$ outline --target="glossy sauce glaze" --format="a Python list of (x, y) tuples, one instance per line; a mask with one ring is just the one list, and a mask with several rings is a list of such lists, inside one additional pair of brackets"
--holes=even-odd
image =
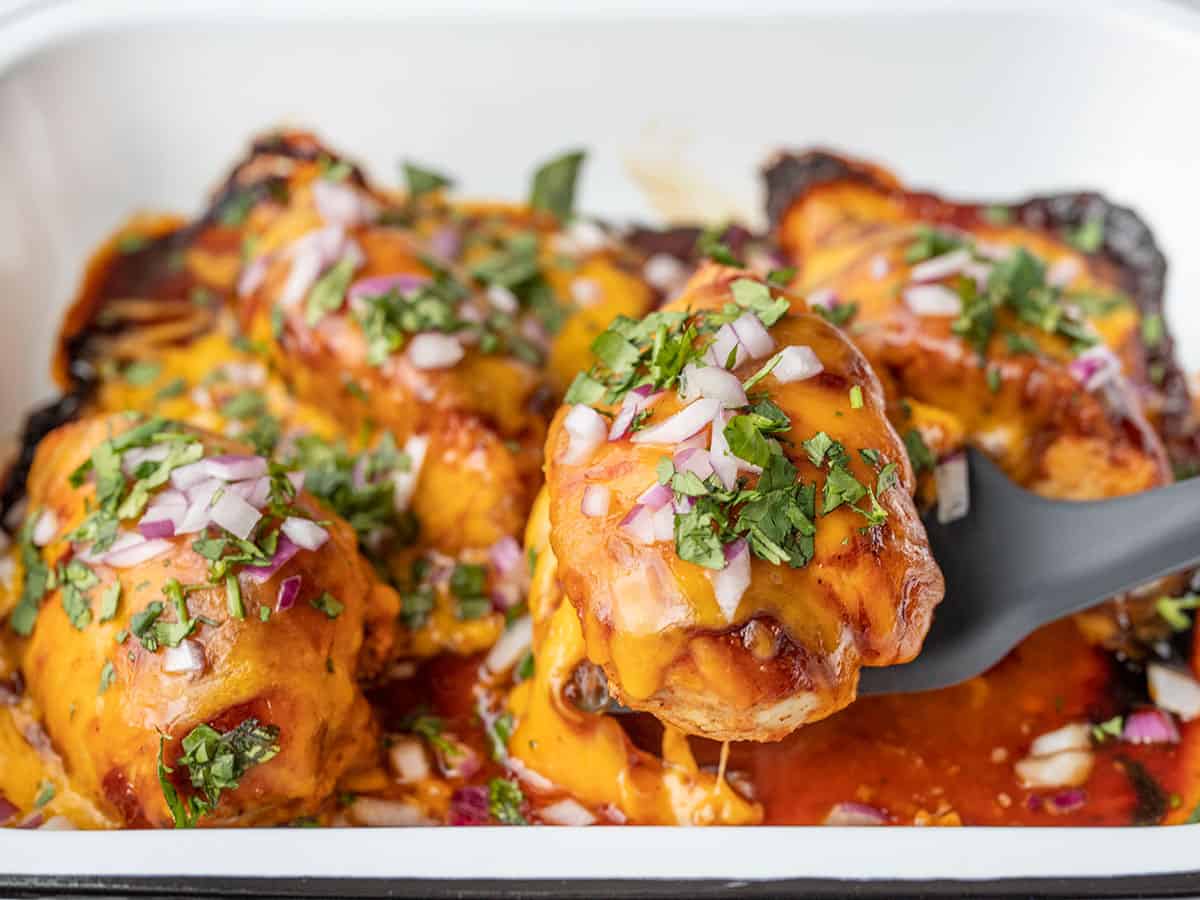
[[(289, 736), (196, 824), (393, 825), (440, 824), (760, 824), (1113, 825), (1184, 822), (1200, 804), (1200, 727), (1169, 714), (1158, 743), (1145, 743), (1128, 722), (1154, 706), (1146, 691), (1146, 665), (1193, 660), (1189, 600), (1155, 602), (1183, 589), (1177, 581), (1040, 630), (984, 677), (928, 695), (863, 699), (774, 743), (721, 743), (690, 737), (644, 713), (615, 711), (579, 617), (561, 589), (545, 501), (531, 505), (549, 407), (588, 361), (591, 342), (618, 313), (636, 318), (683, 283), (699, 232), (641, 233), (625, 244), (597, 228), (559, 227), (546, 208), (447, 203), (438, 189), (405, 197), (380, 190), (308, 136), (293, 133), (260, 140), (195, 223), (168, 217), (135, 219), (99, 252), (64, 326), (55, 372), (68, 396), (32, 420), (25, 447), (31, 451), (49, 428), (80, 414), (140, 410), (244, 441), (320, 439), (319, 458), (304, 458), (323, 479), (345, 479), (391, 455), (384, 435), (423, 456), (402, 509), (364, 514), (326, 492), (341, 560), (323, 574), (399, 600), (400, 617), (374, 629), (376, 646), (394, 645), (387, 665), (367, 665), (357, 686), (343, 676), (355, 654), (338, 655), (338, 692), (322, 692), (323, 664), (287, 679), (296, 697), (350, 710), (350, 727), (265, 701), (255, 715)], [(1132, 284), (1120, 260), (1068, 251), (1046, 225), (1057, 207), (1020, 207), (1021, 227), (995, 228), (975, 212), (923, 195), (906, 198), (893, 178), (881, 176), (802, 208), (772, 197), (778, 247), (801, 266), (791, 285), (809, 298), (828, 287), (859, 296), (863, 330), (829, 315), (876, 366), (892, 427), (870, 433), (889, 448), (916, 429), (933, 458), (987, 439), (1017, 477), (1050, 495), (1103, 497), (1163, 482), (1163, 445), (1180, 465), (1195, 444), (1167, 337), (1146, 348), (1148, 276)], [(0, 644), (0, 825), (95, 828), (169, 826), (152, 732), (167, 723), (155, 706), (176, 691), (151, 654), (136, 652), (147, 687), (136, 741), (111, 724), (132, 671), (100, 692), (110, 641), (68, 625), (57, 593), (32, 643), (4, 629)], [(513, 240), (534, 247), (538, 274), (565, 313), (552, 333), (529, 329), (542, 363), (474, 351), (463, 369), (423, 375), (398, 358), (379, 368), (365, 362), (357, 321), (340, 306), (310, 323), (303, 310), (274, 314), (291, 273), (280, 256), (332, 214), (313, 197), (333, 181), (395, 216), (347, 226), (364, 253), (355, 277), (437, 274), (424, 256), (452, 228), (462, 242), (453, 276), (486, 292), (472, 267), (514, 259)], [(1116, 308), (1094, 324), (1146, 402), (1123, 422), (1094, 397), (1066, 403), (1071, 356), (1057, 337), (1025, 333), (1046, 358), (1004, 358), (1000, 382), (967, 361), (949, 324), (918, 323), (895, 305), (916, 227), (927, 220), (1029, 248), (1053, 264), (1069, 257), (1082, 265), (1071, 290), (1129, 290), (1139, 306)], [(306, 607), (304, 635), (275, 642), (267, 621), (199, 628), (199, 640), (217, 656), (235, 630), (250, 641), (243, 661), (200, 687), (222, 701), (270, 676), (287, 654), (343, 627)], [(175, 742), (196, 717), (224, 733), (245, 717), (199, 701), (170, 707), (168, 762), (176, 760)], [(17, 533), (28, 458), (8, 478), (1, 511)], [(317, 728), (327, 760), (313, 768), (278, 763)], [(0, 616), (17, 605), (22, 564), (17, 547), (0, 555), (17, 563), (0, 577)], [(59, 496), (60, 467), (43, 465), (31, 485), (39, 497)], [(134, 776), (98, 786), (87, 768), (100, 757), (109, 772), (127, 765)], [(729, 243), (749, 259), (771, 241), (730, 230)], [(68, 430), (41, 444), (79, 453), (87, 444)], [(72, 688), (58, 691), (40, 673), (51, 657)], [(930, 467), (921, 465), (920, 500), (934, 499)], [(223, 603), (211, 597), (203, 615), (220, 624)], [(802, 342), (819, 343), (828, 328), (813, 322)], [(186, 796), (189, 781), (180, 769), (168, 780)], [(258, 284), (238, 284), (260, 258)], [(1118, 449), (1097, 469), (1096, 447)], [(870, 412), (885, 403), (867, 383)], [(661, 664), (627, 652), (639, 667)]]

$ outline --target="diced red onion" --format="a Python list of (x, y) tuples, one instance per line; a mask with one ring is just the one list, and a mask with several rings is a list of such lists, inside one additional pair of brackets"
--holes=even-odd
[(307, 474), (303, 471), (293, 471), (287, 473), (285, 476), (292, 486), (294, 491), (298, 494), (303, 490)]
[(148, 540), (139, 534), (126, 532), (117, 537), (108, 551), (101, 555), (98, 561), (115, 568), (130, 568), (154, 558), (170, 550), (172, 545), (164, 539)]
[(314, 203), (320, 216), (327, 224), (352, 227), (369, 221), (376, 216), (377, 207), (373, 200), (363, 195), (351, 185), (343, 181), (335, 181), (325, 178), (318, 178), (312, 184), (312, 190)]
[(992, 269), (992, 264), (976, 260), (972, 260), (963, 266), (963, 273), (974, 279), (976, 285), (979, 290), (985, 289), (990, 277)]
[(371, 276), (355, 281), (347, 291), (347, 302), (357, 306), (365, 299), (384, 295), (394, 290), (403, 295), (430, 282), (427, 276), (411, 273), (402, 273)]
[(547, 824), (571, 827), (580, 827), (592, 825), (596, 822), (596, 817), (581, 804), (570, 798), (565, 798), (536, 810), (538, 817)]
[(77, 830), (74, 824), (65, 816), (57, 815), (47, 819), (38, 826), (38, 830), (47, 831), (70, 831)]
[(121, 457), (121, 463), (122, 471), (128, 476), (132, 476), (143, 462), (160, 462), (166, 459), (170, 449), (164, 444), (157, 444), (149, 447), (137, 447), (126, 450)]
[(945, 458), (938, 463), (934, 473), (938, 502), (937, 517), (940, 524), (947, 524), (963, 518), (968, 514), (970, 507), (969, 478), (967, 456), (962, 452), (957, 452)]
[(238, 296), (242, 298), (248, 297), (256, 291), (264, 281), (270, 265), (273, 259), (273, 254), (263, 254), (256, 257), (247, 265), (243, 269), (238, 279), (236, 288)]
[(1014, 766), (1015, 772), (1025, 788), (1073, 787), (1081, 785), (1086, 782), (1094, 764), (1094, 754), (1087, 750), (1066, 750), (1047, 756), (1031, 756), (1017, 762)]
[(1121, 363), (1111, 349), (1102, 345), (1092, 347), (1075, 357), (1068, 366), (1068, 370), (1086, 390), (1093, 391), (1107, 384), (1121, 373)]
[(489, 549), (489, 563), (501, 575), (507, 575), (517, 570), (523, 561), (523, 553), (520, 544), (511, 536), (505, 536), (491, 545)]
[(695, 505), (695, 498), (685, 495), (680, 495), (673, 501), (673, 509), (677, 515), (681, 515), (685, 514), (693, 509)]
[(793, 345), (784, 348), (779, 355), (779, 360), (771, 370), (771, 374), (782, 383), (789, 383), (807, 379), (823, 372), (823, 365), (811, 347), (804, 345)]
[(904, 302), (913, 313), (920, 316), (956, 316), (961, 313), (962, 305), (961, 297), (953, 290), (941, 284), (921, 284), (906, 287), (903, 292)]
[(395, 470), (390, 474), (393, 485), (393, 506), (398, 513), (402, 513), (408, 509), (414, 493), (428, 448), (429, 440), (428, 435), (413, 435), (405, 442), (404, 451), (410, 462), (407, 470)]
[(562, 458), (563, 463), (569, 465), (577, 465), (588, 460), (599, 445), (605, 441), (608, 429), (605, 419), (592, 408), (584, 404), (575, 404), (564, 419), (564, 425), (569, 437), (568, 446)]
[(976, 241), (974, 247), (976, 254), (994, 262), (999, 262), (1007, 260), (1012, 255), (1013, 249), (1009, 246), (980, 241)]
[(445, 226), (440, 228), (431, 235), (429, 242), (429, 250), (432, 256), (446, 262), (454, 261), (459, 257), (462, 247), (462, 240), (458, 229), (453, 226)]
[(420, 807), (408, 802), (388, 800), (367, 796), (358, 796), (348, 808), (349, 815), (358, 823), (367, 827), (418, 827), (432, 824)]
[(652, 392), (650, 385), (642, 385), (628, 392), (623, 399), (621, 407), (614, 419), (607, 436), (610, 441), (617, 440), (625, 436), (637, 415), (652, 406), (663, 396), (664, 392)]
[(233, 482), (254, 479), (267, 475), (268, 471), (268, 465), (266, 459), (260, 456), (248, 455), (221, 455), (200, 460), (209, 476), (227, 482)]
[(703, 481), (715, 472), (708, 451), (702, 448), (687, 448), (676, 453), (673, 460), (676, 471), (694, 474)]
[(457, 789), (452, 795), (449, 808), (449, 824), (456, 826), (476, 826), (490, 824), (490, 815), (488, 790), (485, 786), (476, 785)]
[(653, 512), (670, 503), (673, 498), (673, 491), (666, 485), (655, 483), (638, 498), (638, 504), (646, 507)]
[(464, 357), (463, 346), (453, 336), (436, 332), (423, 332), (412, 337), (406, 349), (406, 355), (410, 363), (415, 367), (422, 370), (438, 370), (453, 367)]
[(260, 509), (266, 505), (270, 495), (270, 479), (266, 476), (259, 478), (240, 481), (229, 485), (228, 489), (239, 496), (257, 509)]
[(297, 601), (302, 585), (302, 576), (297, 574), (288, 577), (282, 580), (278, 588), (275, 607), (277, 612), (283, 612), (293, 607)]
[(43, 547), (53, 541), (59, 530), (59, 520), (53, 510), (47, 509), (41, 512), (32, 530), (31, 539), (35, 546)]
[(970, 252), (965, 248), (960, 248), (926, 260), (912, 267), (909, 274), (910, 281), (916, 283), (936, 281), (961, 272), (971, 258)]
[(337, 225), (328, 225), (303, 235), (288, 246), (286, 254), (291, 263), (287, 278), (277, 300), (278, 304), (284, 308), (294, 307), (303, 301), (325, 268), (340, 258), (350, 245), (357, 246), (347, 240), (344, 229)]
[(434, 754), (441, 774), (447, 778), (468, 779), (480, 771), (482, 765), (479, 755), (468, 745), (451, 737), (445, 737), (434, 746)]
[(569, 286), (569, 290), (572, 301), (580, 307), (586, 307), (591, 306), (598, 302), (602, 297), (603, 292), (599, 284), (595, 280), (581, 277), (572, 280)]
[(519, 301), (513, 292), (507, 288), (500, 285), (490, 285), (486, 293), (487, 298), (492, 307), (503, 314), (513, 315), (519, 311)]
[(682, 401), (686, 403), (698, 397), (719, 400), (724, 408), (739, 408), (747, 405), (748, 400), (740, 379), (731, 372), (718, 366), (689, 364), (682, 372), (682, 381), (679, 393)]
[(1065, 814), (1073, 812), (1083, 807), (1086, 801), (1086, 794), (1081, 788), (1073, 788), (1055, 793), (1046, 799), (1045, 808), (1053, 814)]
[(837, 294), (832, 288), (822, 288), (810, 293), (807, 298), (807, 302), (810, 306), (819, 307), (827, 309), (832, 308), (837, 302)]
[(302, 549), (313, 551), (320, 549), (329, 539), (329, 533), (325, 528), (309, 519), (297, 517), (286, 517), (281, 526), (281, 531), (293, 542)]
[(1144, 744), (1179, 743), (1180, 733), (1171, 715), (1163, 710), (1151, 708), (1137, 710), (1126, 717), (1122, 734), (1122, 740), (1127, 743), (1136, 744)]
[(411, 736), (403, 736), (393, 739), (388, 749), (388, 761), (397, 781), (402, 784), (416, 784), (430, 778), (431, 768), (423, 741), (419, 738)]
[(725, 565), (721, 570), (707, 572), (713, 584), (714, 592), (718, 605), (728, 622), (734, 621), (740, 601), (751, 581), (750, 556), (746, 539), (739, 539), (724, 547)]
[(238, 495), (228, 490), (224, 490), (209, 511), (211, 521), (242, 540), (247, 539), (263, 515)]
[(701, 432), (698, 433), (689, 438), (679, 442), (676, 445), (676, 450), (679, 451), (693, 448), (706, 449), (709, 443), (708, 436)]
[(176, 523), (175, 531), (177, 535), (199, 532), (206, 528), (211, 522), (211, 506), (213, 498), (219, 491), (225, 489), (225, 483), (216, 478), (210, 478), (203, 482), (188, 488), (186, 492), (189, 504), (180, 522)]
[(655, 541), (669, 541), (674, 539), (674, 524), (675, 512), (672, 504), (668, 503), (652, 513), (651, 520)]
[(833, 805), (822, 824), (837, 827), (874, 826), (887, 825), (889, 820), (887, 814), (878, 808), (857, 802), (844, 802)]
[(607, 515), (610, 506), (611, 492), (607, 486), (601, 485), (588, 485), (584, 491), (581, 503), (581, 511), (584, 516), (595, 518), (603, 517)]
[(203, 671), (205, 665), (205, 655), (202, 647), (197, 641), (186, 639), (176, 646), (166, 648), (163, 658), (163, 671), (170, 673), (187, 673)]
[(7, 797), (0, 793), (0, 826), (4, 825), (17, 815), (20, 811), (18, 807), (9, 801)]
[(725, 367), (730, 354), (736, 350), (732, 367), (735, 368), (747, 359), (749, 355), (746, 349), (739, 341), (736, 333), (730, 324), (726, 323), (719, 328), (715, 335), (712, 342), (705, 351), (704, 360), (713, 366)]
[(212, 478), (206, 460), (202, 459), (198, 461), (181, 466), (172, 470), (170, 474), (170, 481), (174, 488), (181, 491), (186, 491)]
[(1081, 273), (1082, 267), (1078, 260), (1073, 257), (1064, 257), (1053, 264), (1046, 273), (1046, 282), (1052, 286), (1061, 288), (1066, 286)]
[(494, 675), (502, 674), (517, 664), (532, 644), (532, 620), (527, 614), (512, 622), (492, 647), (483, 661), (485, 668)]
[(643, 276), (648, 283), (663, 293), (668, 293), (676, 289), (687, 274), (686, 269), (680, 261), (670, 255), (662, 253), (655, 253), (647, 259), (642, 271)]
[(722, 401), (711, 398), (703, 398), (693, 402), (661, 423), (635, 433), (631, 439), (632, 443), (663, 444), (675, 444), (690, 437), (709, 425), (722, 408)]
[(884, 279), (890, 273), (890, 264), (886, 256), (882, 254), (877, 254), (870, 260), (870, 274), (873, 279), (877, 281)]
[(1150, 696), (1158, 707), (1178, 715), (1184, 722), (1188, 722), (1200, 716), (1200, 684), (1190, 673), (1158, 663), (1151, 663), (1147, 669), (1148, 684)]
[(1091, 728), (1087, 723), (1078, 722), (1065, 725), (1053, 731), (1040, 735), (1031, 743), (1030, 754), (1034, 756), (1047, 756), (1067, 750), (1088, 750), (1091, 746)]
[(653, 512), (637, 503), (622, 520), (619, 527), (637, 543), (648, 545), (654, 543), (654, 533)]
[(775, 348), (775, 342), (759, 318), (755, 313), (747, 311), (733, 321), (731, 326), (735, 333), (739, 342), (753, 358), (762, 358), (771, 354)]
[(137, 526), (140, 534), (147, 539), (151, 539), (170, 538), (174, 536), (175, 530), (175, 524), (169, 519), (156, 519), (151, 521), (141, 521)]

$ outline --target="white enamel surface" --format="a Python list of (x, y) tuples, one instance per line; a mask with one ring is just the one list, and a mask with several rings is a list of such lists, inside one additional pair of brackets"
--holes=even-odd
[[(52, 394), (45, 368), (54, 328), (89, 250), (128, 211), (145, 207), (192, 212), (254, 132), (281, 122), (309, 125), (389, 182), (401, 155), (454, 172), (464, 191), (519, 197), (534, 162), (571, 145), (590, 148), (581, 205), (601, 215), (650, 219), (651, 209), (625, 170), (627, 159), (653, 157), (688, 175), (730, 209), (758, 209), (758, 166), (775, 146), (823, 144), (880, 160), (907, 182), (958, 195), (1004, 198), (1057, 188), (1096, 187), (1147, 216), (1171, 261), (1168, 316), (1190, 367), (1200, 363), (1200, 257), (1193, 250), (1200, 177), (1200, 117), (1193, 112), (1200, 75), (1200, 15), (1169, 2), (1064, 3), (1048, 11), (1034, 2), (791, 2), (697, 0), (560, 9), (552, 2), (348, 3), (126, 2), (47, 3), (26, 14), (0, 1), (0, 411), (9, 433), (28, 404)], [(230, 837), (219, 833), (44, 834), (0, 831), (0, 872), (51, 873), (528, 877), (706, 877), (739, 880), (778, 877), (972, 878), (1153, 873), (1194, 869), (1200, 826), (1163, 829), (761, 829), (753, 831), (661, 829), (415, 829), (404, 831), (258, 831)]]

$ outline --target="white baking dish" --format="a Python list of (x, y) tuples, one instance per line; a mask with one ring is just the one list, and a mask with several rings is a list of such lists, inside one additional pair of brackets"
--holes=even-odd
[[(1200, 187), (1200, 118), (1193, 113), (1200, 73), (1200, 12), (1149, 0), (1042, 9), (1038, 3), (884, 2), (771, 3), (754, 0), (559, 11), (550, 3), (421, 4), (181, 2), (0, 3), (0, 412), (10, 431), (24, 409), (52, 391), (46, 373), (49, 342), (87, 252), (128, 210), (150, 207), (191, 211), (255, 131), (283, 122), (308, 124), (386, 179), (401, 153), (459, 174), (464, 190), (519, 195), (532, 162), (571, 144), (591, 149), (582, 205), (605, 216), (649, 218), (652, 212), (624, 170), (627, 154), (644, 152), (650, 127), (658, 146), (677, 142), (685, 164), (738, 209), (757, 208), (757, 166), (774, 146), (822, 143), (882, 160), (908, 180), (959, 195), (1017, 196), (1039, 190), (1093, 187), (1137, 208), (1152, 223), (1171, 262), (1169, 319), (1189, 366), (1200, 365), (1200, 256), (1190, 251)], [(0, 874), (433, 878), (991, 879), (1172, 873), (1194, 870), (1200, 825), (1158, 829), (418, 829), (405, 832), (280, 830), (239, 833), (29, 833), (0, 830)]]

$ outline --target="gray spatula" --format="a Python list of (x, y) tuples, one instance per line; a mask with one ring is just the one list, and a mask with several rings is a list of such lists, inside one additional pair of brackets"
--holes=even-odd
[(1014, 485), (985, 455), (972, 449), (969, 453), (970, 508), (966, 517), (942, 526), (930, 515), (925, 523), (933, 552), (946, 578), (945, 598), (935, 611), (932, 625), (918, 658), (905, 665), (862, 669), (859, 695), (916, 692), (954, 685), (986, 670), (1036, 628), (1146, 582), (1200, 563), (1200, 478), (1147, 492), (1095, 502), (1049, 501)]

